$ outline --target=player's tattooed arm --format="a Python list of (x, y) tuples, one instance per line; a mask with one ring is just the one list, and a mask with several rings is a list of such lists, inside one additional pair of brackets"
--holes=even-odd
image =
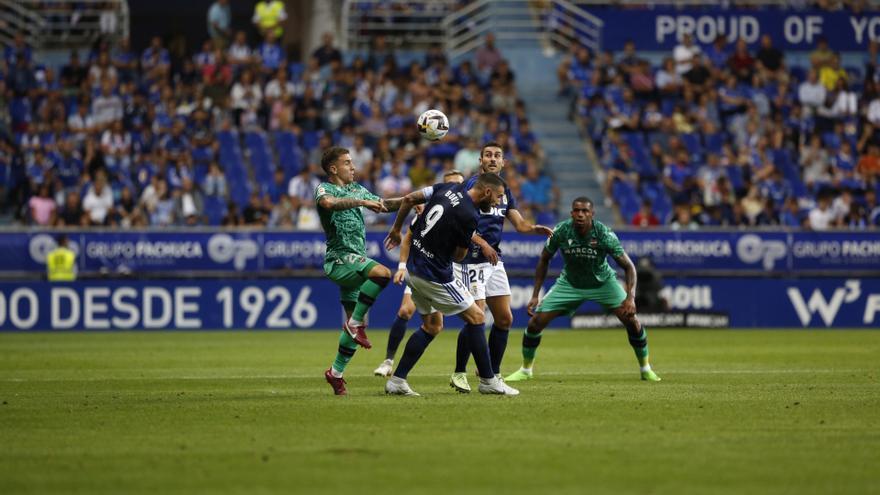
[(536, 267), (534, 284), (532, 296), (527, 306), (527, 310), (530, 315), (534, 315), (534, 310), (538, 303), (541, 290), (547, 275), (550, 262), (553, 256), (550, 252), (544, 249), (541, 253), (538, 263)]
[(333, 211), (338, 211), (361, 207), (365, 207), (376, 212), (380, 212), (385, 211), (384, 207), (380, 201), (366, 200), (354, 198), (340, 198), (327, 195), (325, 195), (318, 199), (318, 203), (322, 208)]
[(631, 314), (635, 314), (635, 299), (637, 279), (637, 272), (634, 264), (626, 253), (622, 253), (621, 255), (614, 258), (617, 263), (625, 272), (625, 286), (626, 298), (622, 306), (625, 312)]
[(419, 190), (408, 194), (403, 197), (396, 216), (395, 221), (385, 240), (385, 245), (387, 249), (392, 249), (401, 244), (401, 231), (404, 221), (413, 207), (426, 202), (427, 198), (423, 190)]
[(403, 197), (397, 198), (386, 198), (382, 200), (383, 203), (386, 209), (386, 211), (390, 212), (394, 211), (398, 211), (403, 201)]
[(528, 223), (522, 216), (517, 209), (513, 208), (507, 209), (507, 218), (519, 233), (542, 235), (549, 237), (553, 234), (553, 230), (551, 228), (541, 225)]

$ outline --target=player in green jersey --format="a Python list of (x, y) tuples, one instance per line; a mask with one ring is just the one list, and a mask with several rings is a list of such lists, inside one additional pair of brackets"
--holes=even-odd
[[(639, 363), (642, 380), (660, 381), (660, 377), (650, 367), (646, 332), (636, 315), (635, 299), (636, 283), (636, 268), (623, 249), (615, 233), (605, 225), (593, 219), (593, 202), (585, 197), (577, 197), (572, 204), (571, 218), (557, 225), (552, 236), (548, 239), (537, 266), (533, 294), (528, 304), (528, 310), (531, 317), (523, 337), (523, 366), (504, 380), (511, 382), (527, 380), (533, 377), (532, 369), (537, 348), (540, 344), (542, 332), (554, 318), (563, 314), (572, 315), (584, 301), (595, 301), (615, 314), (624, 326)], [(561, 249), (564, 260), (564, 268), (558, 279), (539, 303), (539, 294), (545, 280), (550, 260)], [(625, 290), (621, 286), (614, 271), (608, 264), (606, 258), (609, 254), (625, 272)]]
[(347, 394), (342, 373), (359, 345), (369, 349), (371, 344), (366, 335), (366, 314), (380, 293), (389, 283), (391, 276), (390, 269), (367, 257), (365, 243), (365, 226), (361, 206), (376, 212), (396, 211), (400, 206), (401, 198), (381, 199), (355, 181), (355, 169), (348, 149), (333, 146), (323, 153), (321, 165), (328, 177), (327, 181), (319, 185), (315, 194), (318, 212), (327, 241), (324, 268), (326, 275), (340, 287), (341, 301), (347, 317), (340, 336), (337, 355), (331, 367), (325, 373), (325, 378), (338, 396)]

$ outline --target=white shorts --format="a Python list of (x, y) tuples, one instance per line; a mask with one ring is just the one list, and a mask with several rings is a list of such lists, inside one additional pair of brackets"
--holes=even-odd
[(511, 296), (511, 291), (507, 275), (502, 260), (495, 265), (487, 262), (476, 264), (469, 264), (462, 267), (461, 272), (468, 288), (475, 300), (484, 300), (488, 297), (503, 296)]
[(474, 304), (474, 298), (457, 277), (450, 283), (443, 284), (426, 280), (415, 275), (407, 274), (406, 282), (412, 293), (412, 299), (420, 315), (427, 315), (439, 311), (445, 316), (456, 315), (464, 311)]

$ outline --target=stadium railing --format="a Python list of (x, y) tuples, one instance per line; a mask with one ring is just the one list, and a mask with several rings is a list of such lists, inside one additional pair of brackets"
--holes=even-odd
[[(108, 35), (117, 39), (128, 38), (130, 26), (129, 6), (126, 0), (56, 0), (49, 2), (38, 0), (15, 0), (0, 2), (0, 43), (10, 46), (16, 33), (23, 33), (28, 45), (37, 49), (84, 46), (91, 43), (100, 35)], [(102, 27), (110, 32), (102, 32), (101, 15), (111, 11), (115, 16), (114, 21)]]

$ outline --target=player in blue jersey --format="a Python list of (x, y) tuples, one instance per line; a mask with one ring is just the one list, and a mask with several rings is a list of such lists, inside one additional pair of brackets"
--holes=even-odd
[[(404, 292), (396, 318), (391, 327), (386, 348), (386, 356), (384, 360), (374, 371), (374, 375), (387, 377), (392, 374), (395, 354), (405, 334), (408, 322), (414, 314), (416, 309), (412, 299), (411, 289), (407, 286)], [(398, 268), (393, 277), (393, 283), (400, 284), (404, 282), (407, 271), (406, 266), (410, 250), (412, 229), (410, 229), (404, 237), (400, 246), (400, 255)], [(464, 178), (461, 172), (457, 170), (449, 170), (443, 176), (443, 182), (459, 184), (463, 182)], [(413, 224), (417, 219), (417, 215), (422, 212), (422, 204), (414, 207), (416, 215), (413, 219)], [(459, 264), (453, 263), (454, 273), (458, 274), (462, 271), (457, 268)]]
[[(489, 335), (488, 343), (493, 371), (495, 375), (500, 377), (500, 369), (513, 317), (510, 305), (511, 290), (499, 247), (505, 219), (509, 220), (517, 232), (549, 237), (553, 231), (549, 227), (528, 223), (517, 210), (516, 199), (507, 187), (499, 205), (481, 210), (476, 234), (473, 239), (468, 255), (462, 263), (462, 277), (478, 305), (485, 310), (487, 305), (493, 316), (493, 322)], [(455, 370), (450, 379), (450, 386), (463, 393), (471, 392), (467, 379), (466, 367), (470, 354), (467, 337), (460, 333), (458, 341)], [(495, 142), (488, 142), (482, 148), (479, 160), (481, 174), (489, 173), (500, 174), (505, 164), (502, 145)], [(472, 187), (480, 175), (475, 175), (466, 182), (467, 187)]]
[(518, 395), (518, 391), (508, 386), (492, 372), (488, 347), (484, 331), (484, 314), (464, 285), (454, 277), (453, 262), (463, 260), (467, 254), (478, 222), (479, 211), (500, 205), (507, 184), (496, 174), (486, 173), (480, 176), (470, 188), (463, 184), (437, 184), (406, 195), (393, 225), (385, 242), (386, 248), (391, 249), (401, 244), (401, 230), (404, 220), (415, 204), (427, 203), (412, 228), (411, 247), (407, 266), (406, 283), (411, 288), (413, 301), (422, 318), (422, 325), (408, 340), (402, 357), (392, 376), (385, 384), (385, 393), (397, 395), (418, 395), (410, 387), (406, 379), (408, 374), (433, 339), (443, 329), (443, 316), (457, 314), (467, 323), (463, 330), (475, 359), (480, 377), (479, 392), (489, 394)]

